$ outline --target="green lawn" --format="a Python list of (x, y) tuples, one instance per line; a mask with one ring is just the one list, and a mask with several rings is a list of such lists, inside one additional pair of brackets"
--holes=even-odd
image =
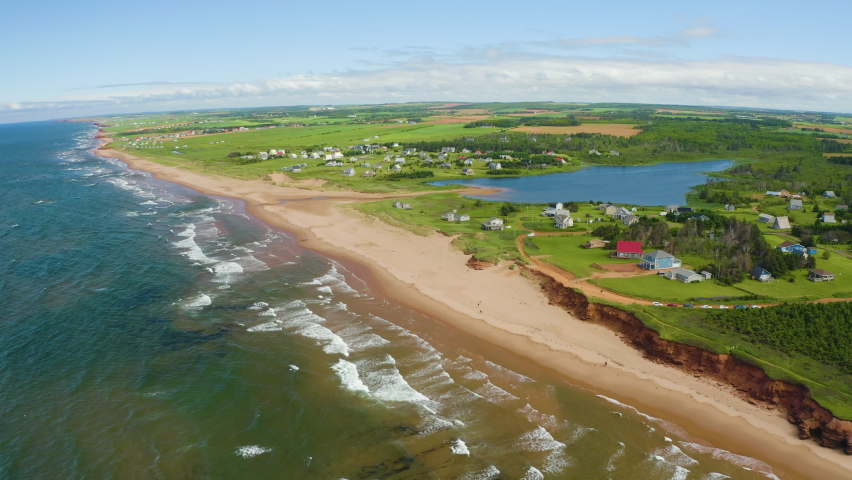
[(742, 303), (741, 301), (707, 300), (689, 300), (698, 297), (738, 297), (747, 295), (751, 293), (738, 288), (718, 284), (714, 281), (695, 282), (688, 284), (668, 279), (655, 275), (629, 278), (614, 278), (590, 280), (590, 282), (603, 288), (634, 297), (665, 302), (709, 304), (728, 303)]
[(541, 261), (555, 265), (571, 273), (579, 278), (586, 277), (600, 270), (591, 267), (592, 264), (604, 265), (609, 264), (616, 264), (637, 263), (637, 260), (627, 259), (611, 259), (610, 255), (613, 251), (599, 248), (589, 249), (580, 246), (596, 236), (584, 235), (539, 236), (534, 238), (534, 243), (539, 247), (538, 251), (526, 249), (528, 255), (549, 255), (549, 257), (541, 258)]

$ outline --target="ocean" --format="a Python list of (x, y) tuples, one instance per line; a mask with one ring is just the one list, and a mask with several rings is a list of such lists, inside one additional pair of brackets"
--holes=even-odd
[(77, 123), (0, 124), (0, 451), (0, 479), (195, 479), (224, 478), (347, 479), (757, 479), (786, 477), (760, 461), (712, 447), (675, 425), (578, 386), (499, 347), (486, 344), (419, 313), (389, 303), (343, 265), (300, 247), (295, 239), (248, 216), (237, 201), (207, 196), (129, 169), (122, 162), (93, 156), (95, 127)]

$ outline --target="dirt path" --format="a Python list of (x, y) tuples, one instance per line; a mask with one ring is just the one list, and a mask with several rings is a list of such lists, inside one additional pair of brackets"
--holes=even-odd
[[(525, 251), (522, 241), (528, 236), (524, 235), (517, 238), (517, 246), (521, 255), (533, 265), (531, 269), (544, 273), (552, 277), (567, 287), (577, 289), (583, 292), (586, 296), (599, 298), (623, 304), (629, 304), (652, 305), (653, 302), (616, 293), (609, 290), (603, 289), (586, 281), (592, 277), (587, 277), (578, 279), (572, 274), (558, 267), (541, 262), (538, 258), (529, 256)], [(613, 272), (624, 276), (623, 272)]]

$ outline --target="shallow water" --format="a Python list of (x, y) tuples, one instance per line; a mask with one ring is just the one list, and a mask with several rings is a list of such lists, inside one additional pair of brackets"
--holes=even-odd
[(85, 124), (36, 124), (0, 125), (0, 299), (0, 479), (58, 478), (412, 478), (628, 478), (659, 479), (774, 478), (769, 465), (708, 447), (676, 427), (567, 382), (497, 347), (486, 345), (424, 316), (386, 302), (343, 266), (303, 249), (289, 236), (250, 219), (235, 202), (205, 195), (131, 171), (119, 162), (91, 156), (93, 129)]
[(598, 201), (639, 205), (660, 205), (685, 204), (685, 196), (694, 186), (705, 183), (708, 178), (705, 173), (722, 171), (735, 164), (729, 160), (663, 163), (645, 166), (592, 166), (578, 171), (557, 173), (539, 176), (506, 178), (485, 175), (485, 167), (478, 169), (481, 177), (469, 179), (429, 182), (435, 185), (459, 184), (466, 186), (504, 189), (500, 193), (478, 197), (486, 200), (537, 203), (577, 201)]

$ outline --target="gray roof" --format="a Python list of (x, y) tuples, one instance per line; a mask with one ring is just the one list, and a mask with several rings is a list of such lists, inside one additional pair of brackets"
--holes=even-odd
[(664, 258), (670, 258), (668, 257), (674, 258), (674, 255), (671, 254), (661, 250), (655, 250), (655, 251), (647, 253), (646, 254), (647, 257), (650, 257), (655, 259)]
[(754, 266), (754, 267), (751, 272), (751, 276), (756, 277), (760, 277), (764, 275), (770, 275), (772, 274), (765, 269), (759, 266)]
[(687, 277), (694, 275), (699, 275), (695, 272), (684, 268), (678, 268), (671, 270), (671, 274), (674, 275), (679, 275)]

